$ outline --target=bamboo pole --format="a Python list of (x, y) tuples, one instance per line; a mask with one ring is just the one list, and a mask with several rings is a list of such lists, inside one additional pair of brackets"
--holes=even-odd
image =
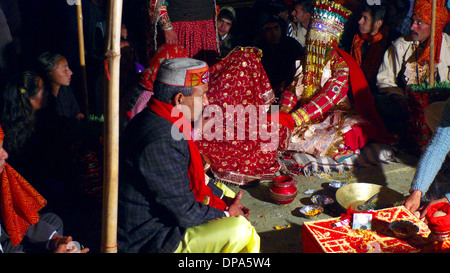
[(108, 28), (106, 50), (106, 55), (107, 59), (105, 64), (108, 69), (105, 69), (105, 93), (106, 97), (105, 106), (105, 120), (104, 137), (105, 141), (104, 166), (103, 199), (102, 226), (102, 237), (101, 252), (108, 253), (113, 253), (117, 252), (117, 215), (118, 193), (118, 182), (119, 124), (119, 97), (120, 57), (120, 47), (122, 7), (122, 0), (110, 0), (108, 22)]
[(435, 77), (435, 48), (435, 42), (436, 22), (436, 0), (432, 0), (432, 5), (431, 16), (432, 14), (431, 21), (431, 26), (430, 47), (430, 68), (429, 77), (430, 87), (432, 88), (434, 87)]
[(82, 88), (84, 99), (84, 110), (87, 118), (89, 115), (89, 105), (88, 101), (87, 80), (86, 73), (85, 54), (84, 37), (83, 22), (82, 5), (81, 0), (77, 0), (76, 2), (77, 10), (77, 17), (78, 33), (79, 49), (79, 53), (80, 65), (82, 77)]

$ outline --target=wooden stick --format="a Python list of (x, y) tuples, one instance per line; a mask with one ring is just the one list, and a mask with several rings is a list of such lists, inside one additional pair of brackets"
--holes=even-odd
[(101, 251), (105, 253), (113, 253), (117, 252), (117, 216), (118, 194), (118, 184), (119, 122), (119, 101), (120, 53), (121, 22), (122, 14), (122, 0), (111, 0), (109, 8), (108, 29), (106, 51), (107, 62), (105, 63), (108, 69), (105, 69), (105, 78), (105, 93), (106, 97), (105, 106), (105, 120), (104, 137), (105, 141), (104, 166), (103, 199), (102, 228), (102, 238)]
[(82, 88), (84, 99), (84, 111), (86, 115), (86, 119), (89, 115), (89, 104), (88, 100), (87, 79), (86, 75), (85, 52), (84, 39), (83, 20), (82, 7), (81, 0), (77, 0), (76, 2), (77, 10), (77, 17), (78, 33), (79, 49), (79, 53), (80, 65), (82, 77)]
[(431, 16), (432, 14), (431, 22), (431, 26), (430, 47), (430, 68), (429, 77), (430, 87), (432, 88), (434, 87), (435, 75), (434, 70), (435, 72), (435, 42), (436, 22), (436, 0), (432, 0), (432, 5)]

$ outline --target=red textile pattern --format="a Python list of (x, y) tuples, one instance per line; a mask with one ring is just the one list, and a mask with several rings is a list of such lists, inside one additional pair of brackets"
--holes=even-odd
[[(39, 220), (39, 216), (38, 211), (46, 205), (47, 201), (16, 171), (6, 162), (3, 170), (0, 174), (1, 181), (0, 196), (0, 206), (3, 223), (13, 246), (18, 245), (22, 240), (29, 226), (36, 224)], [(0, 141), (3, 141), (4, 134), (2, 129), (0, 126)]]
[(188, 57), (197, 59), (202, 60), (206, 62), (211, 66), (215, 62), (218, 55), (218, 51), (216, 37), (216, 32), (213, 20), (206, 20), (202, 21), (185, 21), (173, 22), (173, 29), (177, 32), (178, 36), (179, 45), (183, 46), (188, 54)]
[(340, 227), (332, 227), (334, 223), (344, 220), (352, 215), (351, 213), (342, 217), (312, 222), (304, 223), (302, 231), (303, 237), (303, 251), (306, 253), (314, 252), (331, 253), (366, 253), (371, 250), (369, 243), (374, 242), (378, 242), (380, 246), (380, 251), (384, 253), (414, 253), (423, 252), (423, 249), (415, 245), (409, 244), (407, 241), (396, 238), (394, 234), (389, 228), (389, 223), (396, 220), (405, 220), (410, 221), (419, 227), (419, 236), (426, 238), (430, 232), (426, 224), (417, 218), (403, 206), (396, 207), (373, 211), (372, 214), (372, 231), (360, 232), (351, 228), (351, 223)]
[[(269, 106), (276, 98), (258, 56), (260, 50), (255, 48), (237, 48), (225, 58), (211, 68), (208, 97), (210, 106), (215, 105), (223, 112), (223, 126), (226, 122), (227, 106), (255, 107), (258, 112), (261, 106)], [(213, 137), (208, 138), (204, 131), (204, 137), (196, 142), (201, 152), (210, 159), (213, 172), (217, 174), (233, 172), (242, 175), (252, 176), (256, 179), (266, 174), (272, 174), (279, 169), (276, 148), (270, 151), (261, 150), (261, 143), (270, 143), (270, 140), (264, 141), (258, 135), (255, 141), (248, 137), (256, 132), (250, 129), (248, 115), (245, 119), (245, 128), (239, 126), (238, 119), (235, 118), (232, 126), (218, 133), (212, 130), (218, 130), (222, 128), (212, 128), (211, 133), (222, 135), (223, 141)], [(292, 120), (282, 115), (279, 120), (286, 120), (286, 125), (292, 127)], [(237, 134), (243, 128), (245, 132), (245, 139), (238, 139)], [(244, 109), (235, 109), (238, 117), (243, 114)]]
[[(225, 211), (226, 205), (223, 200), (214, 195), (209, 187), (205, 183), (205, 175), (201, 155), (196, 145), (193, 141), (190, 135), (191, 129), (191, 125), (181, 112), (180, 112), (170, 104), (165, 103), (152, 98), (151, 99), (148, 106), (151, 111), (168, 120), (173, 124), (177, 126), (180, 131), (184, 134), (188, 142), (191, 158), (188, 173), (190, 180), (191, 189), (193, 190), (195, 197), (197, 201)], [(172, 114), (173, 114), (179, 117), (173, 117)]]
[[(349, 78), (348, 67), (343, 58), (339, 56), (337, 56), (337, 60), (332, 68), (332, 76), (316, 93), (311, 99), (301, 106), (301, 110), (305, 111), (309, 118), (309, 120), (313, 120), (318, 118), (322, 118), (324, 114), (328, 112), (342, 100), (346, 96), (349, 89)], [(334, 56), (339, 54), (334, 50), (331, 54)]]
[(407, 138), (412, 142), (413, 146), (412, 145), (413, 152), (420, 154), (424, 152), (432, 136), (432, 133), (427, 124), (425, 118), (424, 110), (430, 103), (435, 95), (426, 93), (418, 93), (408, 92), (408, 110), (409, 114), (408, 127), (408, 134)]
[[(371, 129), (369, 126), (358, 125), (354, 125), (351, 130), (348, 131), (342, 135), (345, 145), (350, 149), (354, 151), (363, 147), (368, 143), (369, 139), (367, 131)], [(372, 132), (372, 134), (373, 134), (377, 132)]]

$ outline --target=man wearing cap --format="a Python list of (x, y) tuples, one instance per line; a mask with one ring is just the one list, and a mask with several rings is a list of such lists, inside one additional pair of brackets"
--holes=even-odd
[[(383, 96), (378, 104), (378, 108), (388, 128), (401, 137), (408, 135), (415, 135), (417, 130), (417, 135), (413, 141), (420, 139), (428, 140), (431, 133), (426, 124), (423, 110), (428, 104), (423, 95), (415, 95), (410, 92), (408, 86), (425, 83), (429, 81), (431, 26), (431, 0), (416, 0), (413, 9), (413, 22), (411, 26), (411, 37), (401, 37), (394, 41), (385, 54), (377, 76), (377, 87)], [(450, 36), (442, 32), (448, 18), (448, 11), (445, 5), (445, 0), (438, 0), (436, 12), (435, 51), (434, 57), (435, 65), (435, 80), (450, 82), (449, 68), (450, 64)], [(406, 124), (410, 119), (421, 128)], [(422, 147), (426, 147), (426, 143), (417, 143)], [(411, 103), (417, 103), (417, 106), (409, 107)]]
[(202, 116), (202, 107), (208, 104), (207, 96), (209, 76), (208, 66), (205, 62), (188, 58), (177, 58), (164, 61), (158, 71), (153, 89), (154, 93), (147, 107), (132, 119), (121, 136), (120, 153), (120, 173), (118, 237), (119, 252), (175, 252), (179, 253), (196, 252), (259, 252), (259, 237), (254, 228), (247, 220), (249, 210), (240, 204), (242, 190), (233, 198), (226, 197), (221, 189), (214, 184), (205, 182), (205, 176), (201, 156), (191, 137), (191, 124)]

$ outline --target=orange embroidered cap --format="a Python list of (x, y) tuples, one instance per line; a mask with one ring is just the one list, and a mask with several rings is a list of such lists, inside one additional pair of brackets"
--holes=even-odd
[(173, 59), (169, 59), (164, 61), (158, 71), (156, 76), (156, 80), (165, 84), (173, 86), (180, 86), (189, 87), (207, 84), (209, 81), (209, 68), (206, 62), (190, 58), (175, 58)]

